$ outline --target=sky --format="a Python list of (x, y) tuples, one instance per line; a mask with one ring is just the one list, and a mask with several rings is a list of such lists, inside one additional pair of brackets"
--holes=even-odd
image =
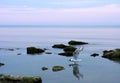
[(120, 25), (120, 0), (0, 0), (0, 25)]

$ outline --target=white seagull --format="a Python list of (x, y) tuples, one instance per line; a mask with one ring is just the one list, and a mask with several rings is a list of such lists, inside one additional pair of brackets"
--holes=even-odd
[(68, 61), (74, 62), (81, 61), (81, 59), (79, 59), (79, 54), (83, 49), (83, 47), (79, 47), (81, 48), (77, 48), (73, 53), (73, 58)]

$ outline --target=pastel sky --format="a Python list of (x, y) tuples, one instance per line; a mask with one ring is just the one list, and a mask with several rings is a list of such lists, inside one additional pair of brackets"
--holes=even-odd
[(120, 0), (0, 0), (0, 25), (12, 25), (16, 24), (21, 25), (120, 25)]

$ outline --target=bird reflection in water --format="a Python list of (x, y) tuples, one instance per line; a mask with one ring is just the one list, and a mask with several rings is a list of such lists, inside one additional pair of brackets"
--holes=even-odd
[(79, 58), (79, 54), (83, 49), (82, 45), (81, 47), (76, 49), (73, 53), (73, 58), (68, 60), (74, 63), (69, 65), (73, 67), (73, 74), (77, 79), (78, 77), (78, 81), (80, 78), (83, 78), (83, 76), (79, 71), (79, 66), (78, 62), (82, 60)]
[(78, 77), (78, 80), (82, 78), (83, 78), (83, 74), (80, 73), (79, 68), (80, 64), (79, 66), (78, 62), (73, 62), (75, 63), (68, 65), (73, 67), (73, 74), (77, 79)]

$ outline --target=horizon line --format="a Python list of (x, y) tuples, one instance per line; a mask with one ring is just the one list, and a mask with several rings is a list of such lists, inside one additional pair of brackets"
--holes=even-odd
[(30, 25), (26, 24), (8, 24), (6, 25), (0, 25), (0, 27), (120, 27), (120, 25), (44, 25), (34, 24)]

